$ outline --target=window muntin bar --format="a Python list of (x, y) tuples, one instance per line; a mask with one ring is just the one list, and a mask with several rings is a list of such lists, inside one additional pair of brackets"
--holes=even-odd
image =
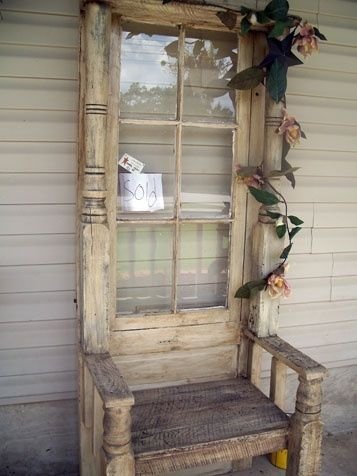
[[(142, 161), (145, 153), (149, 165), (142, 173), (162, 173), (170, 178), (165, 198), (165, 210), (152, 213), (128, 214), (118, 213), (118, 230), (123, 226), (147, 226), (151, 233), (155, 230), (170, 229), (170, 239), (166, 233), (145, 234), (148, 240), (154, 240), (157, 247), (171, 245), (171, 262), (150, 256), (145, 260), (140, 260), (141, 281), (135, 280), (135, 274), (128, 275), (127, 263), (118, 260), (118, 314), (176, 313), (182, 310), (227, 307), (227, 301), (230, 237), (231, 230), (232, 148), (233, 135), (237, 134), (235, 95), (224, 86), (236, 68), (237, 58), (237, 35), (229, 33), (191, 32), (185, 40), (185, 30), (181, 28), (179, 37), (170, 37), (161, 49), (171, 62), (170, 74), (176, 69), (175, 86), (176, 90), (175, 104), (176, 118), (171, 115), (172, 108), (168, 100), (169, 114), (138, 110), (120, 110), (120, 153), (130, 153), (127, 149), (130, 141), (125, 142), (125, 137), (131, 136), (132, 155)], [(208, 89), (205, 101), (209, 103), (209, 114), (201, 114), (203, 110), (195, 109), (188, 90), (191, 85), (187, 83), (187, 47), (188, 39), (200, 42), (197, 47), (210, 48), (214, 55), (212, 65), (222, 63), (225, 70), (204, 69), (199, 73), (202, 80), (197, 86), (196, 92)], [(148, 41), (163, 29), (152, 27), (151, 36), (140, 36), (140, 42)], [(146, 133), (140, 134), (140, 128), (144, 131), (159, 130), (160, 143)], [(124, 241), (135, 238), (118, 231), (118, 242), (127, 246)], [(201, 240), (209, 240), (211, 248), (209, 255), (202, 255), (207, 246)], [(211, 88), (206, 88), (208, 75), (216, 81)], [(151, 279), (148, 270), (153, 262), (157, 264)], [(141, 27), (127, 29), (135, 33), (149, 30)], [(160, 83), (158, 91), (159, 101), (162, 101), (161, 91), (164, 86)], [(143, 280), (151, 281), (152, 285), (141, 285)], [(128, 38), (123, 34), (124, 43), (136, 36)], [(151, 152), (145, 149), (151, 140)], [(161, 276), (165, 276), (165, 283), (160, 284)], [(175, 129), (175, 137), (171, 135), (171, 129)], [(155, 158), (155, 144), (159, 147)], [(126, 68), (124, 58), (121, 69)], [(165, 59), (161, 66), (168, 66)], [(122, 72), (122, 80), (127, 77)], [(191, 254), (187, 255), (188, 248)]]

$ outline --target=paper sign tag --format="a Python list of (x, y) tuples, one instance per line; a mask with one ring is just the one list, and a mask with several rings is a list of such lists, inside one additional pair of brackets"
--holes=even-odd
[(121, 207), (124, 212), (152, 212), (164, 209), (164, 203), (162, 185), (162, 174), (129, 174), (123, 173), (119, 175), (120, 185), (120, 189)]
[(145, 165), (145, 164), (126, 153), (119, 159), (118, 163), (119, 165), (128, 171), (132, 173), (141, 173)]

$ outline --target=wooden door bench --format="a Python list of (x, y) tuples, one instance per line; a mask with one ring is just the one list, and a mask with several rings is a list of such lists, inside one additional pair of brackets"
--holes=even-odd
[[(278, 337), (259, 338), (246, 331), (252, 349), (258, 345), (273, 356), (272, 365), (270, 399), (254, 386), (249, 378), (241, 377), (233, 379), (141, 390), (132, 392), (121, 375), (110, 354), (85, 355), (84, 360), (91, 383), (99, 395), (104, 412), (104, 428), (99, 420), (93, 426), (92, 440), (101, 442), (100, 452), (91, 455), (101, 472), (95, 473), (122, 476), (165, 474), (169, 472), (221, 462), (242, 460), (288, 447), (289, 453), (287, 476), (317, 476), (320, 470), (320, 447), (322, 435), (321, 410), (321, 385), (326, 369)], [(289, 367), (298, 373), (300, 382), (297, 393), (295, 413), (289, 418), (275, 403), (283, 391), (285, 368)], [(95, 420), (96, 405), (87, 410), (94, 413), (88, 418)]]

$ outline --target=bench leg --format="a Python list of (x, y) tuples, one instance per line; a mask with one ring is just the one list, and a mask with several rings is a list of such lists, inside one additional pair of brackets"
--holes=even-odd
[(104, 454), (104, 476), (135, 476), (135, 462), (133, 452), (131, 446), (131, 422), (130, 407), (106, 408), (104, 416), (103, 452)]
[(319, 476), (321, 469), (321, 450), (323, 427), (320, 416), (321, 414), (321, 402), (322, 396), (321, 387), (322, 379), (313, 380), (308, 382), (300, 377), (300, 382), (297, 394), (296, 406), (296, 410), (291, 420), (291, 433), (289, 437), (288, 456), (288, 466), (286, 476)]
[(232, 463), (232, 469), (233, 473), (236, 471), (240, 471), (244, 470), (249, 469), (252, 467), (252, 457), (248, 457), (240, 460), (234, 461)]

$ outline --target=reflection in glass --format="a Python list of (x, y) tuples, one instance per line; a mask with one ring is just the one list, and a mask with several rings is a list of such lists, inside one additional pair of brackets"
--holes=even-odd
[(181, 195), (181, 216), (187, 218), (228, 217), (230, 212), (231, 196), (232, 164), (232, 130), (220, 130), (185, 127), (182, 136), (182, 172)]
[(184, 120), (190, 121), (227, 122), (233, 122), (235, 118), (235, 91), (226, 87), (227, 83), (234, 75), (237, 66), (237, 35), (221, 33), (201, 33), (197, 32), (187, 32), (185, 43), (184, 103)]
[[(127, 212), (124, 214), (120, 207), (120, 200), (118, 200), (120, 218), (135, 218), (156, 219), (159, 217), (172, 217), (173, 213), (175, 185), (175, 161), (174, 138), (175, 131), (174, 127), (168, 126), (147, 126), (123, 124), (120, 127), (119, 141), (119, 159), (126, 153), (145, 164), (142, 174), (149, 174), (157, 173), (162, 174), (162, 182), (164, 201), (164, 209), (153, 212)], [(119, 167), (119, 174), (128, 173), (125, 169)], [(121, 194), (120, 186), (117, 193)]]
[(133, 314), (137, 313), (166, 311), (170, 309), (171, 303), (172, 261), (172, 244), (173, 236), (171, 226), (131, 225), (120, 224), (118, 227), (117, 238), (117, 311), (121, 314)]
[(226, 305), (229, 237), (229, 225), (223, 224), (186, 224), (181, 226), (179, 253), (178, 300), (178, 305), (179, 309), (200, 308)]
[(177, 30), (165, 28), (140, 25), (126, 27), (122, 37), (120, 113), (121, 117), (131, 118), (174, 119), (176, 114), (177, 50), (178, 52)]

